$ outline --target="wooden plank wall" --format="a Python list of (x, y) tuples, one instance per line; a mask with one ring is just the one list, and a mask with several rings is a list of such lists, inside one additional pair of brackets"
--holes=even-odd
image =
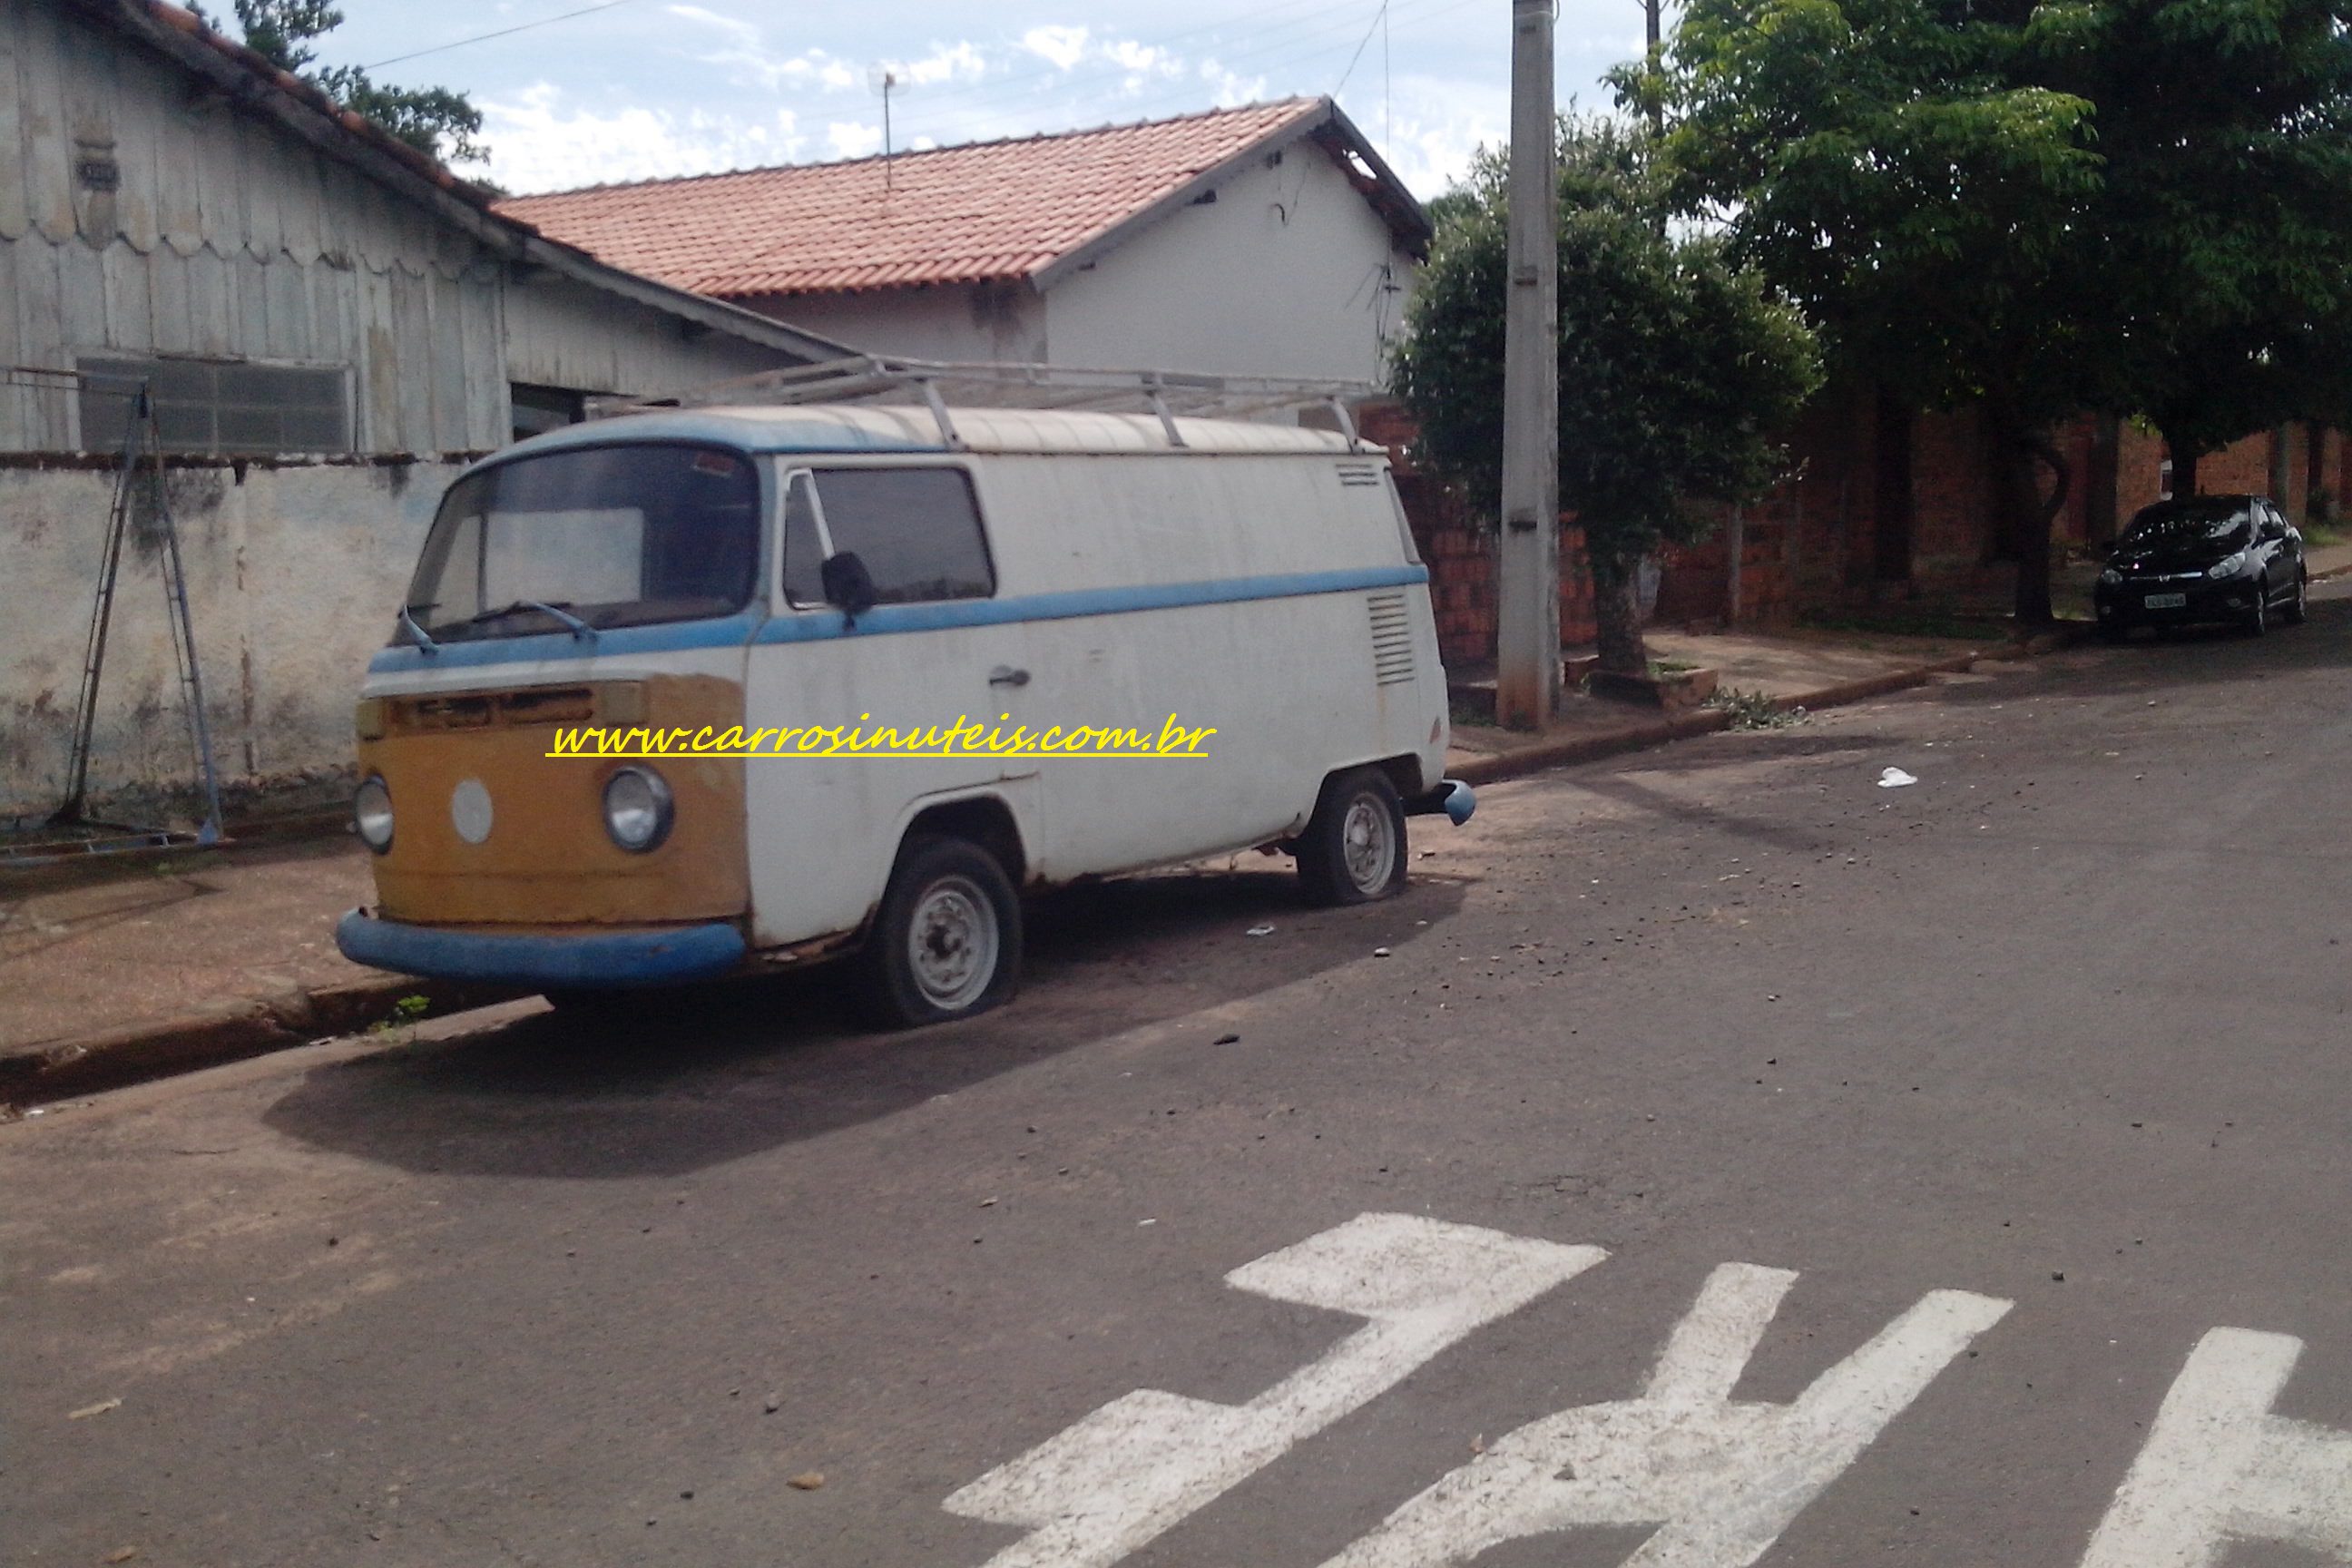
[[(608, 393), (665, 391), (788, 363), (786, 356), (719, 334), (691, 335), (680, 320), (546, 271), (521, 283), (471, 235), (261, 119), (207, 96), (181, 67), (67, 13), (53, 0), (0, 0), (0, 363), (70, 368), (77, 353), (103, 350), (234, 356), (345, 366), (351, 374), (359, 451), (429, 454), (494, 448), (509, 438), (509, 380)], [(78, 433), (69, 396), (0, 387), (0, 450), (69, 451)], [(110, 155), (121, 172), (117, 191), (89, 190), (75, 177), (78, 159)]]

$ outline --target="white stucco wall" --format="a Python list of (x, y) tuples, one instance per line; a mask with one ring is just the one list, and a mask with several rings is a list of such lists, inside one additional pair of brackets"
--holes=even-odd
[(1262, 161), (1217, 188), (1215, 203), (1183, 207), (1045, 290), (1046, 331), (1053, 363), (1070, 365), (1149, 366), (1208, 372), (1386, 381), (1381, 343), (1396, 331), (1415, 273), (1411, 256), (1396, 248), (1385, 224), (1320, 148), (1303, 141), (1292, 143), (1271, 167)]
[(944, 361), (1044, 363), (1048, 360), (1045, 305), (1024, 283), (976, 286), (944, 286), (757, 298), (738, 301), (774, 320), (869, 353)]
[(1186, 206), (1144, 227), (1087, 268), (1056, 279), (1041, 297), (1023, 285), (924, 288), (765, 297), (739, 301), (770, 317), (869, 352), (944, 360), (1017, 361), (1083, 367), (1160, 369), (1386, 381), (1385, 344), (1397, 331), (1418, 266), (1327, 153), (1301, 140), (1225, 182), (1213, 203)]
[[(265, 791), (339, 773), (352, 763), (351, 713), (368, 657), (384, 643), (432, 513), (457, 465), (342, 463), (193, 467), (168, 471), (218, 766), (229, 785)], [(44, 815), (56, 806), (65, 784), (70, 731), (114, 476), (102, 467), (0, 467), (0, 584), (5, 584), (6, 633), (0, 639), (0, 818)], [(121, 569), (89, 773), (91, 798), (145, 795), (192, 781), (194, 771), (165, 616), (156, 531), (135, 525)]]

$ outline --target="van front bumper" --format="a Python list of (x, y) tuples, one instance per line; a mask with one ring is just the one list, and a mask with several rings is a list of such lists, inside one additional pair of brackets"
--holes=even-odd
[(743, 936), (734, 925), (720, 923), (569, 934), (507, 934), (422, 926), (380, 919), (356, 908), (341, 918), (336, 929), (337, 945), (346, 958), (373, 967), (427, 977), (555, 989), (650, 986), (714, 978), (737, 969), (747, 952)]

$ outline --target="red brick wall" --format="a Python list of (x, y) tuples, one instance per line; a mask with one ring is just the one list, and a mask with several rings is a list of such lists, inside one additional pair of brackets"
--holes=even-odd
[[(1740, 625), (1769, 627), (1789, 624), (1800, 610), (1864, 603), (1893, 595), (1961, 596), (1999, 605), (2012, 592), (2014, 563), (1992, 559), (1991, 508), (1979, 422), (1972, 410), (1916, 416), (1911, 427), (1911, 572), (1907, 581), (1879, 582), (1875, 396), (1866, 389), (1834, 388), (1819, 398), (1790, 438), (1797, 472), (1744, 514)], [(1384, 403), (1358, 412), (1361, 432), (1391, 449), (1411, 529), (1430, 572), (1441, 649), (1449, 664), (1491, 663), (1496, 633), (1496, 537), (1458, 500), (1412, 467), (1409, 447), (1415, 427), (1402, 405)], [(1717, 509), (1707, 540), (1665, 552), (1656, 618), (1662, 625), (1724, 620), (1728, 611), (1727, 509)], [(2156, 435), (2126, 422), (2119, 430), (2116, 501), (2118, 525), (2158, 498), (2163, 444)], [(2352, 442), (2338, 433), (2296, 426), (2292, 433), (2288, 512), (2302, 519), (2307, 503), (2307, 442), (2316, 437), (2340, 515), (2352, 497)], [(2057, 542), (2079, 546), (2086, 537), (2094, 421), (2086, 416), (2055, 432), (2055, 443), (2071, 467), (2071, 495), (2053, 526)], [(2208, 492), (2270, 490), (2271, 436), (2260, 433), (2201, 460), (2199, 489)], [(1595, 634), (1580, 533), (1565, 514), (1561, 532), (1563, 647), (1589, 645)]]
[(2198, 491), (2211, 494), (2238, 492), (2266, 493), (2270, 488), (2270, 437), (2264, 433), (2242, 439), (2225, 449), (2202, 456), (2198, 466)]
[[(1389, 448), (1397, 486), (1415, 544), (1431, 574), (1431, 591), (1441, 656), (1450, 665), (1492, 664), (1497, 652), (1496, 534), (1457, 496), (1412, 464), (1410, 445), (1418, 431), (1409, 412), (1398, 404), (1367, 404), (1354, 414), (1361, 435)], [(1584, 562), (1582, 535), (1569, 514), (1563, 514), (1560, 531), (1561, 571), (1560, 613), (1562, 647), (1572, 647), (1591, 643), (1595, 637), (1590, 575)]]

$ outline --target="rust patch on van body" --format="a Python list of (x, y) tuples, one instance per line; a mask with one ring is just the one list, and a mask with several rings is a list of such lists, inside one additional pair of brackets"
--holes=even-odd
[[(623, 683), (439, 692), (380, 699), (358, 750), (361, 774), (381, 773), (393, 797), (394, 847), (375, 860), (374, 876), (382, 916), (416, 924), (553, 929), (739, 918), (749, 910), (743, 761), (681, 758), (634, 763), (656, 770), (672, 789), (676, 819), (667, 840), (649, 853), (630, 853), (614, 845), (604, 826), (601, 792), (626, 759), (547, 756), (557, 726), (607, 722), (724, 729), (743, 721), (740, 683), (711, 676), (656, 676)], [(491, 797), (491, 830), (480, 845), (460, 838), (452, 817), (452, 793), (467, 779), (478, 780)]]

